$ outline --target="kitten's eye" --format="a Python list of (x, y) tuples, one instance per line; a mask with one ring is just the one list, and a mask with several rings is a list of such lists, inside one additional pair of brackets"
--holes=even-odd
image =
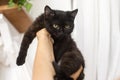
[(65, 25), (66, 30), (67, 29), (70, 29), (72, 27), (68, 25)]
[(56, 29), (60, 29), (60, 27), (58, 25), (54, 24), (53, 23), (53, 27)]

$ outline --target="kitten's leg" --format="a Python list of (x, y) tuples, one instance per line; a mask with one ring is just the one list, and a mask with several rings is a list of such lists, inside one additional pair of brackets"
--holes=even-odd
[(83, 66), (83, 70), (78, 79), (76, 80), (83, 80), (84, 76), (84, 72), (83, 74), (84, 68), (84, 61), (81, 55), (80, 56), (80, 52), (76, 50), (68, 52), (67, 52), (63, 55), (61, 59), (61, 63), (60, 67), (63, 72), (67, 75), (71, 75), (77, 71), (80, 67), (82, 65)]
[(53, 62), (52, 62), (56, 75), (54, 76), (54, 80), (74, 80), (69, 76), (65, 75), (60, 68), (60, 67), (55, 61)]
[(54, 80), (57, 80), (57, 76), (59, 72), (59, 67), (55, 61), (53, 61), (52, 64), (54, 68), (56, 75), (54, 75)]
[(35, 34), (33, 32), (34, 35), (30, 35), (29, 33), (26, 33), (23, 38), (20, 49), (19, 55), (17, 59), (17, 65), (21, 65), (24, 64), (27, 53), (27, 50), (30, 44), (34, 38), (35, 37)]
[(55, 72), (58, 73), (60, 72), (60, 68), (56, 62), (54, 61), (52, 62)]
[(35, 37), (36, 36), (36, 32), (41, 29), (34, 27), (36, 26), (33, 26), (29, 28), (29, 29), (25, 34), (22, 41), (20, 49), (19, 55), (17, 59), (17, 63), (16, 61), (17, 65), (23, 65), (25, 63), (25, 59), (27, 54), (27, 50), (28, 50), (30, 44)]

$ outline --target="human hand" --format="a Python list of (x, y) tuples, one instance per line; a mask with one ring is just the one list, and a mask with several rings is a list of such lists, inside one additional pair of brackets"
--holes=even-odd
[(78, 80), (77, 79), (81, 73), (83, 69), (83, 67), (81, 65), (78, 71), (77, 71), (73, 74), (71, 76), (74, 80)]
[(41, 30), (36, 33), (38, 41), (39, 51), (39, 52), (42, 56), (43, 57), (45, 58), (43, 59), (48, 59), (50, 61), (54, 61), (53, 48), (53, 40), (47, 30), (45, 28)]
[(53, 78), (55, 74), (54, 67), (53, 69), (52, 62), (54, 61), (53, 46), (52, 40), (50, 35), (47, 31), (46, 29), (41, 29), (43, 30), (38, 31), (36, 34), (38, 41), (38, 45), (36, 54), (34, 62), (33, 73), (33, 75), (32, 80), (41, 80), (39, 79), (44, 80), (53, 80)]

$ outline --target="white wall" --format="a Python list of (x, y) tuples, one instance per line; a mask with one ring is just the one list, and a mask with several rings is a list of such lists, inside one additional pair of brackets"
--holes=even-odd
[(33, 18), (34, 19), (39, 15), (44, 12), (44, 8), (47, 4), (48, 5), (52, 8), (55, 9), (67, 10), (71, 10), (71, 0), (34, 0), (32, 1), (33, 5), (33, 6), (30, 12), (30, 14)]

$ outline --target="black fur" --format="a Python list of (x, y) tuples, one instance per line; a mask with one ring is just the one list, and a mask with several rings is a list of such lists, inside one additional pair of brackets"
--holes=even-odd
[[(36, 38), (36, 32), (43, 28), (46, 28), (47, 30), (51, 35), (54, 40), (53, 49), (54, 47), (55, 62), (53, 62), (53, 65), (55, 69), (56, 74), (54, 78), (54, 80), (74, 80), (69, 76), (71, 75), (75, 72), (81, 67), (79, 66), (83, 66), (83, 68), (82, 72), (79, 76), (77, 80), (83, 80), (84, 76), (84, 68), (85, 66), (84, 59), (81, 53), (78, 49), (75, 43), (71, 37), (71, 32), (73, 31), (74, 27), (74, 20), (78, 10), (77, 9), (72, 11), (67, 11), (53, 10), (50, 7), (46, 6), (43, 14), (36, 19), (27, 31), (24, 36), (20, 49), (19, 55), (17, 59), (17, 65), (21, 65), (25, 63), (25, 59), (27, 54), (27, 50), (28, 50), (30, 44), (34, 38), (35, 36)], [(58, 62), (60, 62), (59, 66), (58, 63)]]

